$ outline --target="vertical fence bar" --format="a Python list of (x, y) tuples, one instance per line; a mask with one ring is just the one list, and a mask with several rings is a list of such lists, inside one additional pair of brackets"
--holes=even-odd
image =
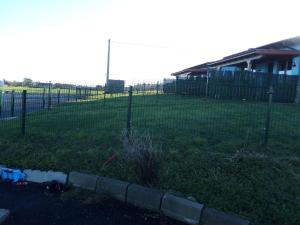
[(48, 110), (52, 109), (51, 108), (51, 82), (49, 82), (48, 91)]
[(46, 93), (46, 90), (47, 89), (43, 88), (42, 102), (42, 107), (44, 110), (45, 107), (46, 98), (45, 100)]
[(22, 108), (21, 123), (21, 132), (24, 136), (25, 134), (26, 118), (26, 103), (27, 91), (25, 90), (23, 90), (22, 95)]
[(78, 99), (78, 90), (76, 86), (75, 93), (75, 100), (77, 103)]
[(205, 93), (206, 97), (208, 97), (208, 93), (209, 81), (209, 72), (207, 72), (206, 83), (205, 89)]
[(159, 82), (157, 82), (156, 87), (156, 105), (158, 103), (158, 99), (159, 87)]
[(15, 107), (15, 91), (12, 91), (11, 94), (11, 117), (15, 116), (14, 115)]
[(71, 101), (70, 100), (70, 88), (68, 89), (67, 102)]
[(105, 106), (106, 98), (106, 90), (104, 90), (103, 99), (103, 106)]
[(268, 92), (268, 106), (266, 118), (265, 132), (264, 141), (264, 145), (266, 146), (268, 145), (269, 137), (270, 128), (271, 114), (271, 110), (273, 95), (273, 87), (271, 86)]
[(128, 99), (128, 106), (127, 121), (127, 134), (129, 134), (131, 129), (132, 121), (131, 122), (132, 117), (131, 119), (132, 107), (132, 88), (134, 87), (130, 86), (129, 89), (128, 94), (129, 92)]
[(57, 99), (58, 106), (60, 103), (60, 90), (58, 90)]
[(3, 94), (2, 90), (0, 90), (0, 116), (2, 113), (2, 107), (4, 100), (4, 92)]

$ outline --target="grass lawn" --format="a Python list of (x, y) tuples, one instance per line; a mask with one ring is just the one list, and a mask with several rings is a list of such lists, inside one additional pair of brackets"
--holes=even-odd
[[(250, 220), (253, 225), (296, 225), (300, 224), (300, 107), (292, 104), (273, 104), (272, 111), (270, 135), (268, 147), (263, 147), (267, 108), (267, 104), (263, 103), (212, 100), (172, 95), (140, 95), (133, 96), (132, 121), (132, 128), (139, 130), (149, 129), (155, 142), (161, 144), (163, 149), (159, 181), (152, 186), (188, 196), (193, 196), (206, 205), (230, 213), (238, 214)], [(20, 120), (0, 121), (0, 162), (13, 167), (49, 169), (70, 171), (76, 170), (117, 177), (124, 180), (140, 183), (133, 170), (122, 158), (121, 131), (126, 127), (127, 109), (127, 96), (107, 96), (106, 100), (96, 98), (76, 103), (65, 104), (48, 111), (44, 110), (28, 115), (27, 122), (27, 133), (25, 137), (20, 135)], [(107, 167), (103, 167), (103, 163), (114, 153), (118, 154), (117, 160)]]

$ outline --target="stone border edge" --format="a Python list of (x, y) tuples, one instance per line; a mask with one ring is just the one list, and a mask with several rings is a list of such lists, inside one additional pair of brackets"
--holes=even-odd
[[(210, 225), (249, 225), (250, 222), (239, 217), (235, 215), (230, 215), (214, 209), (207, 208), (202, 204), (196, 201), (191, 200), (187, 198), (178, 197), (167, 192), (162, 192), (162, 196), (159, 203), (159, 208), (153, 211), (158, 211), (171, 218), (188, 224), (195, 225), (199, 224)], [(39, 176), (43, 177), (42, 179), (34, 180), (35, 181), (27, 180), (29, 181), (38, 183), (42, 183), (50, 180), (45, 179), (44, 175), (52, 172), (56, 174), (63, 175), (63, 179), (60, 179), (61, 183), (70, 184), (74, 186), (72, 181), (70, 180), (70, 176), (72, 173), (81, 174), (84, 176), (96, 176), (98, 177), (95, 182), (95, 188), (91, 191), (96, 191), (99, 180), (107, 178), (101, 176), (90, 174), (80, 173), (76, 171), (72, 171), (69, 173), (65, 173), (61, 171), (45, 171), (26, 169), (28, 170), (22, 170), (25, 174), (25, 171), (33, 171)], [(167, 210), (162, 207), (166, 196), (173, 196), (172, 204), (168, 204), (169, 209)], [(135, 184), (129, 183), (125, 190), (124, 196), (125, 202), (130, 204), (132, 204), (128, 202), (128, 191), (130, 186)], [(152, 192), (159, 192), (158, 190), (153, 188), (145, 187), (145, 188)], [(77, 183), (76, 187), (84, 189), (87, 189), (85, 185), (78, 185)], [(139, 205), (138, 207), (149, 210), (148, 206)], [(112, 178), (118, 182), (124, 182), (117, 179)], [(5, 165), (0, 165), (0, 173), (3, 166)], [(50, 179), (54, 178), (51, 174)], [(113, 198), (115, 196), (110, 196)], [(165, 213), (167, 211), (170, 213)], [(150, 201), (153, 199), (149, 199)]]

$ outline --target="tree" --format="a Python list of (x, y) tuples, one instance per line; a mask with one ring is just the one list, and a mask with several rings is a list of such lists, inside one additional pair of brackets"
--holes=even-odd
[(22, 84), (22, 86), (26, 86), (30, 87), (34, 84), (33, 83), (32, 79), (28, 78), (24, 78)]

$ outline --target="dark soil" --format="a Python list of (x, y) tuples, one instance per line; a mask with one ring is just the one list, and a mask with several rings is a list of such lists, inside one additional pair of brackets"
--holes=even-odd
[(137, 208), (116, 201), (106, 200), (99, 203), (85, 204), (77, 200), (70, 199), (66, 200), (62, 200), (59, 195), (55, 195), (46, 193), (41, 185), (31, 184), (22, 187), (11, 184), (3, 183), (0, 182), (0, 208), (5, 208), (10, 210), (11, 214), (7, 221), (2, 225), (86, 225), (152, 225), (157, 224), (164, 225), (179, 224), (155, 214), (146, 212)]

